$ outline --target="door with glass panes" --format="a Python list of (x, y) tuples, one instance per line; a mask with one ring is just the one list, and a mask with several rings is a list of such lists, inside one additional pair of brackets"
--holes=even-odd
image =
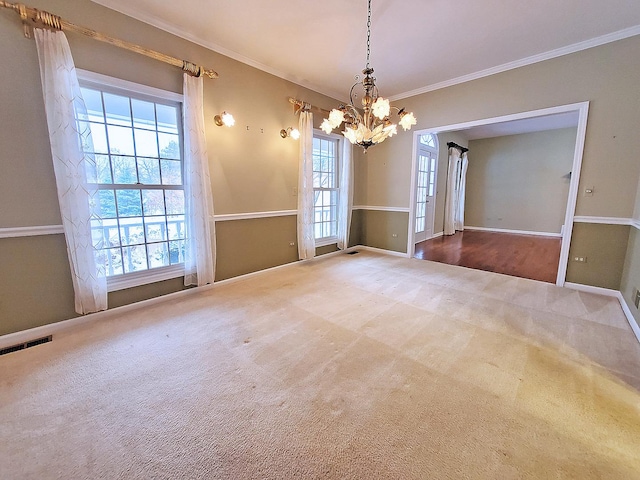
[(437, 160), (437, 140), (434, 134), (425, 134), (418, 137), (416, 181), (415, 236), (415, 244), (432, 237), (433, 233), (434, 223), (435, 191)]

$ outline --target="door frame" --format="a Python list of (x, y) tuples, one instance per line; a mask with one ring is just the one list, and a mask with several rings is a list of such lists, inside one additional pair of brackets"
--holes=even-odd
[(420, 135), (427, 133), (435, 134), (452, 131), (456, 131), (484, 125), (572, 112), (578, 112), (577, 130), (569, 191), (565, 213), (560, 256), (556, 281), (556, 285), (563, 286), (565, 282), (569, 257), (569, 250), (573, 228), (584, 149), (589, 105), (589, 101), (576, 103), (558, 106), (462, 123), (428, 128), (418, 130), (413, 133), (413, 142), (410, 197), (410, 205), (408, 233), (407, 256), (412, 258), (415, 253), (415, 242), (414, 225), (415, 221), (416, 169), (417, 142)]

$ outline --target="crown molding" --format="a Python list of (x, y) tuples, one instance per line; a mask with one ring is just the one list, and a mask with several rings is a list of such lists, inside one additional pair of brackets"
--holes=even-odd
[(640, 25), (621, 30), (563, 47), (524, 58), (469, 74), (402, 93), (388, 97), (390, 101), (395, 101), (471, 81), (525, 66), (577, 52), (638, 35), (640, 34)]
[(336, 92), (330, 91), (312, 83), (305, 82), (298, 78), (245, 56), (239, 53), (212, 42), (207, 42), (196, 36), (189, 33), (146, 12), (141, 11), (134, 6), (135, 2), (131, 2), (124, 6), (114, 6), (105, 0), (91, 0), (91, 1), (104, 7), (135, 19), (210, 50), (252, 67), (313, 91), (325, 95), (337, 101), (344, 95)]

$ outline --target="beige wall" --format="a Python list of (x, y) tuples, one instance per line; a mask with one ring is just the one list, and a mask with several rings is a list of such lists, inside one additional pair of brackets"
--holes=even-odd
[[(640, 58), (640, 35), (583, 51), (394, 102), (414, 112), (418, 120), (417, 129), (427, 129), (590, 100), (590, 106), (580, 186), (580, 191), (587, 187), (594, 187), (596, 193), (590, 197), (579, 194), (576, 211), (577, 215), (629, 218), (633, 214), (640, 171), (640, 163), (631, 152), (640, 150), (640, 136), (636, 134), (640, 121), (640, 110), (637, 103), (637, 83), (640, 76), (640, 63), (633, 60)], [(379, 146), (369, 150), (365, 177), (356, 179), (366, 185), (366, 196), (362, 202), (371, 205), (409, 207), (412, 145), (411, 135), (403, 133)], [(611, 264), (604, 262), (594, 262), (582, 266), (589, 274), (579, 276), (595, 285), (600, 277), (621, 277), (622, 270), (610, 272)], [(621, 247), (618, 242), (602, 244), (598, 255), (604, 258), (618, 259)], [(577, 228), (571, 242), (596, 242), (597, 230)]]
[(560, 234), (565, 216), (577, 132), (575, 128), (555, 130), (474, 140), (469, 141), (469, 165), (467, 173), (465, 213), (465, 225), (480, 227), (529, 231)]
[[(298, 123), (287, 97), (297, 97), (326, 109), (333, 108), (337, 101), (243, 64), (86, 0), (34, 0), (28, 5), (57, 14), (70, 21), (216, 70), (221, 76), (215, 80), (204, 79), (204, 103), (212, 187), (216, 214), (296, 210), (298, 142), (280, 137), (279, 130)], [(60, 220), (42, 97), (36, 50), (33, 40), (25, 39), (18, 16), (6, 9), (0, 16), (0, 84), (0, 114), (3, 126), (0, 130), (0, 161), (3, 167), (0, 183), (0, 227), (60, 225)], [(65, 319), (75, 316), (69, 269), (62, 235), (0, 239), (0, 335)], [(297, 247), (290, 247), (288, 242), (296, 240), (295, 216), (218, 222), (218, 279), (296, 260)], [(69, 32), (68, 37), (76, 67), (178, 93), (182, 90), (182, 72), (176, 68)], [(121, 305), (183, 289), (182, 282), (178, 279), (110, 293), (109, 306)], [(233, 113), (237, 122), (234, 128), (215, 127), (212, 117), (223, 110)], [(327, 246), (318, 253), (325, 253), (336, 247)], [(322, 119), (317, 114), (314, 123), (318, 126)]]

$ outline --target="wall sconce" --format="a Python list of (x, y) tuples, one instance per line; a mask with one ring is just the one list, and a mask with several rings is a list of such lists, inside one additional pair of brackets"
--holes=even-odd
[(235, 124), (235, 120), (233, 116), (225, 111), (224, 110), (221, 114), (217, 115), (214, 116), (214, 121), (217, 126), (224, 126), (222, 125), (229, 127), (233, 126)]
[(295, 139), (293, 140), (298, 140), (300, 136), (300, 134), (299, 130), (291, 127), (286, 128), (288, 129), (282, 129), (280, 132), (280, 137), (285, 138), (289, 137)]

